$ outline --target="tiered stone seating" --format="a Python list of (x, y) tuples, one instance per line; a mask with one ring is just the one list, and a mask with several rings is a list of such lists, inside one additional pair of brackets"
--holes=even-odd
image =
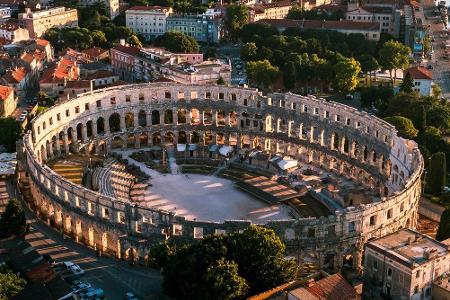
[(55, 169), (53, 170), (62, 176), (76, 184), (77, 184), (81, 185), (82, 181), (83, 173), (83, 167), (81, 163), (77, 162), (69, 161), (71, 162), (66, 162), (62, 161), (64, 162), (60, 162), (56, 163), (52, 168)]
[(98, 183), (99, 191), (105, 195), (124, 201), (130, 201), (130, 190), (133, 183), (136, 177), (125, 171), (125, 165), (118, 162), (113, 159), (108, 159), (105, 163), (101, 170), (96, 175)]
[(5, 180), (0, 180), (0, 213), (3, 213), (9, 200), (9, 195), (7, 191), (7, 187), (6, 186), (7, 184)]

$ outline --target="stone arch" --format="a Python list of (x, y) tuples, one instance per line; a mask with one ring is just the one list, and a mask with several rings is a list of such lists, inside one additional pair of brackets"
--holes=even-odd
[(180, 131), (178, 134), (178, 143), (183, 144), (184, 144), (188, 143), (187, 136), (186, 132), (184, 131)]
[(124, 255), (125, 260), (127, 260), (131, 262), (134, 262), (138, 260), (139, 259), (138, 252), (133, 248), (128, 248), (125, 252), (125, 257)]
[(139, 141), (140, 141), (139, 143), (141, 147), (143, 146), (147, 146), (148, 144), (148, 137), (147, 133), (141, 133), (139, 136)]
[(186, 109), (182, 108), (177, 110), (177, 124), (186, 124), (186, 119), (187, 121), (186, 116), (187, 112)]
[(112, 114), (111, 115), (109, 118), (109, 127), (111, 132), (117, 132), (121, 131), (120, 118), (119, 112), (118, 114), (117, 112)]
[(97, 134), (104, 134), (105, 132), (105, 121), (103, 117), (99, 117), (96, 122), (97, 126)]
[(229, 126), (233, 127), (236, 126), (237, 126), (237, 113), (235, 111), (231, 111), (229, 114), (229, 123), (230, 121)]
[(46, 155), (46, 150), (43, 144), (42, 144), (40, 148), (40, 153), (38, 153), (38, 157), (39, 156), (41, 161), (44, 162), (46, 158), (45, 155), (46, 157), (45, 153)]
[(211, 131), (209, 130), (208, 130), (204, 132), (203, 137), (204, 144), (207, 145), (213, 143), (213, 136)]
[(173, 114), (172, 110), (169, 109), (164, 111), (164, 124), (173, 124), (174, 120), (173, 119)]
[(132, 112), (127, 112), (125, 115), (125, 126), (128, 130), (128, 128), (133, 128), (134, 126), (134, 113)]
[(161, 134), (158, 132), (156, 132), (152, 134), (152, 141), (153, 145), (157, 145), (161, 144)]
[(160, 124), (160, 112), (158, 110), (154, 110), (153, 109), (151, 118), (152, 122), (152, 125), (156, 125)]
[(195, 144), (200, 143), (201, 139), (200, 134), (198, 132), (194, 131), (191, 135), (190, 143)]
[(338, 133), (334, 132), (332, 134), (332, 143), (331, 143), (333, 151), (334, 150), (338, 150), (339, 148), (339, 141), (340, 141)]
[(83, 134), (83, 130), (82, 125), (81, 123), (78, 123), (76, 127), (77, 136), (77, 140), (79, 141), (83, 139), (84, 138)]
[(87, 241), (89, 246), (94, 247), (95, 247), (95, 229), (93, 227), (89, 227), (88, 230), (88, 239)]
[(168, 143), (173, 144), (175, 140), (174, 135), (172, 132), (169, 131), (165, 133), (164, 138), (164, 143)]
[(74, 135), (74, 131), (72, 127), (69, 127), (67, 130), (67, 139), (70, 145), (73, 141)]
[(86, 131), (87, 137), (85, 138), (91, 138), (93, 135), (93, 122), (94, 121), (90, 120), (86, 123)]
[(129, 134), (126, 140), (127, 142), (127, 147), (130, 148), (134, 148), (136, 144), (136, 138), (134, 134)]
[(52, 149), (53, 151), (52, 155), (56, 155), (60, 154), (58, 152), (59, 141), (56, 136), (53, 136), (51, 140)]
[(222, 110), (218, 110), (216, 116), (216, 121), (218, 126), (225, 126), (226, 124), (226, 117), (225, 119), (226, 115), (225, 112)]
[(191, 125), (200, 125), (201, 123), (200, 113), (198, 109), (194, 108), (192, 109), (191, 110)]
[(142, 127), (146, 127), (147, 125), (147, 115), (145, 111), (144, 110), (140, 110), (138, 114), (138, 125)]
[(105, 232), (102, 234), (101, 245), (101, 249), (99, 249), (103, 252), (107, 252), (108, 248), (108, 234), (109, 233)]
[(203, 112), (203, 124), (206, 125), (210, 125), (212, 124), (213, 114), (212, 109), (205, 109)]
[(225, 144), (225, 136), (223, 132), (218, 132), (216, 135), (216, 144), (220, 144), (221, 145)]

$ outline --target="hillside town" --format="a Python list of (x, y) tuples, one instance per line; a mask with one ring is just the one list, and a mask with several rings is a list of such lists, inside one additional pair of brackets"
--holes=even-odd
[(446, 1), (418, 0), (209, 0), (31, 0), (0, 0), (0, 299), (238, 299), (261, 300), (385, 299), (450, 300), (450, 32)]

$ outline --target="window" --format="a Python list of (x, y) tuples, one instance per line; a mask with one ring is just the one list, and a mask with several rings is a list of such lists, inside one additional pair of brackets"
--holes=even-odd
[(49, 124), (52, 125), (53, 124), (53, 120), (51, 116), (49, 119)]
[(167, 91), (165, 93), (165, 97), (166, 99), (170, 99), (171, 97), (171, 93)]
[(89, 103), (85, 103), (85, 111), (88, 111), (89, 109)]
[(414, 294), (417, 294), (419, 291), (419, 287), (417, 284), (414, 288)]
[(70, 111), (68, 110), (67, 109), (65, 115), (66, 113), (66, 117), (69, 117), (70, 115)]
[(115, 97), (111, 97), (110, 99), (110, 103), (111, 105), (115, 105), (116, 103), (116, 98)]
[(392, 218), (393, 214), (393, 210), (391, 209), (390, 208), (387, 212), (387, 219), (388, 219)]
[(314, 108), (314, 114), (317, 114), (315, 115), (319, 114), (319, 108)]
[(327, 118), (331, 117), (330, 116), (330, 115), (329, 111), (325, 111), (324, 117)]
[(373, 262), (373, 267), (374, 271), (377, 271), (378, 267), (378, 263), (375, 259)]
[(416, 273), (416, 278), (419, 278), (420, 276), (420, 271), (419, 269)]
[(205, 98), (208, 99), (212, 98), (211, 97), (211, 93), (210, 92), (206, 92), (205, 94)]
[(80, 110), (79, 106), (76, 106), (75, 108), (75, 112), (77, 115), (80, 111)]
[(224, 93), (219, 93), (219, 100), (223, 100), (224, 98)]
[(392, 269), (388, 267), (387, 272), (387, 276), (390, 277), (392, 276)]
[(376, 216), (374, 215), (370, 217), (370, 225), (372, 226), (376, 225)]
[(340, 120), (340, 115), (336, 115), (335, 117), (335, 121), (339, 122)]
[(57, 121), (60, 121), (61, 119), (60, 113), (57, 113)]
[(96, 103), (96, 107), (99, 108), (101, 107), (101, 100), (97, 100)]
[(349, 233), (354, 232), (355, 232), (355, 222), (349, 222), (348, 225), (348, 231)]
[(130, 95), (126, 95), (125, 97), (125, 101), (127, 102), (131, 102), (131, 96)]
[(244, 101), (243, 105), (246, 106), (248, 105), (248, 100), (246, 99), (244, 99)]

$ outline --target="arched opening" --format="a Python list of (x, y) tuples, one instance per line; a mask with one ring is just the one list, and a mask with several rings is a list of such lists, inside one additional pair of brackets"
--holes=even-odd
[(191, 143), (196, 144), (200, 142), (200, 136), (198, 132), (193, 132), (191, 135)]
[(58, 155), (57, 147), (58, 141), (56, 137), (57, 136), (53, 136), (51, 142), (53, 151), (52, 155)]
[(198, 109), (193, 108), (191, 111), (191, 125), (200, 125), (201, 123), (200, 113)]
[(348, 153), (349, 151), (349, 142), (347, 137), (344, 137), (344, 149), (343, 149), (345, 153)]
[(333, 133), (333, 139), (332, 137), (333, 141), (332, 140), (333, 144), (332, 142), (333, 149), (332, 147), (333, 150), (339, 149), (339, 135), (337, 133)]
[(203, 111), (203, 124), (206, 125), (211, 125), (212, 123), (212, 111), (211, 109), (207, 109)]
[(232, 126), (232, 127), (237, 125), (237, 113), (234, 111), (233, 111), (229, 113), (230, 124), (228, 125)]
[(122, 139), (118, 136), (117, 136), (112, 140), (111, 147), (113, 149), (118, 149), (123, 148), (123, 144), (124, 144)]
[(138, 114), (138, 125), (142, 127), (146, 127), (147, 126), (146, 113), (144, 110), (140, 110)]
[(107, 252), (108, 246), (108, 235), (106, 232), (102, 234), (102, 246), (101, 251), (103, 252)]
[(92, 120), (89, 120), (86, 124), (86, 129), (87, 137), (91, 138), (93, 134), (93, 124)]
[(223, 145), (225, 142), (225, 137), (223, 133), (221, 132), (220, 132), (216, 134), (216, 144), (218, 144)]
[(136, 140), (134, 135), (130, 134), (127, 139), (127, 146), (128, 148), (132, 148), (135, 147), (136, 143), (135, 145)]
[(97, 124), (97, 134), (104, 134), (105, 132), (105, 126), (104, 128), (105, 123), (103, 122), (105, 122), (103, 117), (99, 117), (101, 118), (98, 118), (96, 122)]
[(173, 114), (172, 110), (166, 110), (164, 113), (164, 123), (167, 124), (173, 124)]
[(152, 113), (152, 125), (156, 125), (160, 124), (160, 114), (158, 110), (153, 110)]
[(173, 144), (174, 142), (174, 135), (173, 133), (169, 131), (168, 133), (167, 131), (164, 137), (164, 143), (168, 143)]
[(149, 145), (148, 144), (148, 137), (146, 133), (142, 133), (139, 137), (139, 139), (141, 147)]
[(180, 144), (184, 144), (188, 143), (187, 138), (186, 132), (182, 131), (180, 131), (178, 135), (178, 143)]
[(205, 131), (204, 136), (204, 144), (207, 145), (212, 143), (213, 141), (213, 137), (211, 131)]
[(83, 136), (82, 124), (80, 122), (79, 124), (77, 124), (76, 128), (77, 134), (77, 138), (78, 142), (80, 140), (82, 140)]
[(161, 136), (159, 132), (155, 133), (152, 136), (152, 142), (154, 145), (158, 145), (161, 144)]
[(132, 112), (128, 112), (127, 114), (126, 112), (125, 119), (125, 126), (127, 129), (130, 128), (134, 127), (134, 114)]
[(224, 126), (226, 125), (225, 112), (223, 110), (219, 110), (217, 113), (217, 117), (216, 115), (217, 121), (217, 125), (220, 126)]
[(113, 113), (109, 118), (109, 127), (111, 132), (118, 132), (121, 130), (120, 125), (120, 115), (117, 113)]
[(178, 109), (177, 112), (177, 123), (180, 124), (185, 124), (186, 122), (186, 113), (187, 113), (185, 109)]

